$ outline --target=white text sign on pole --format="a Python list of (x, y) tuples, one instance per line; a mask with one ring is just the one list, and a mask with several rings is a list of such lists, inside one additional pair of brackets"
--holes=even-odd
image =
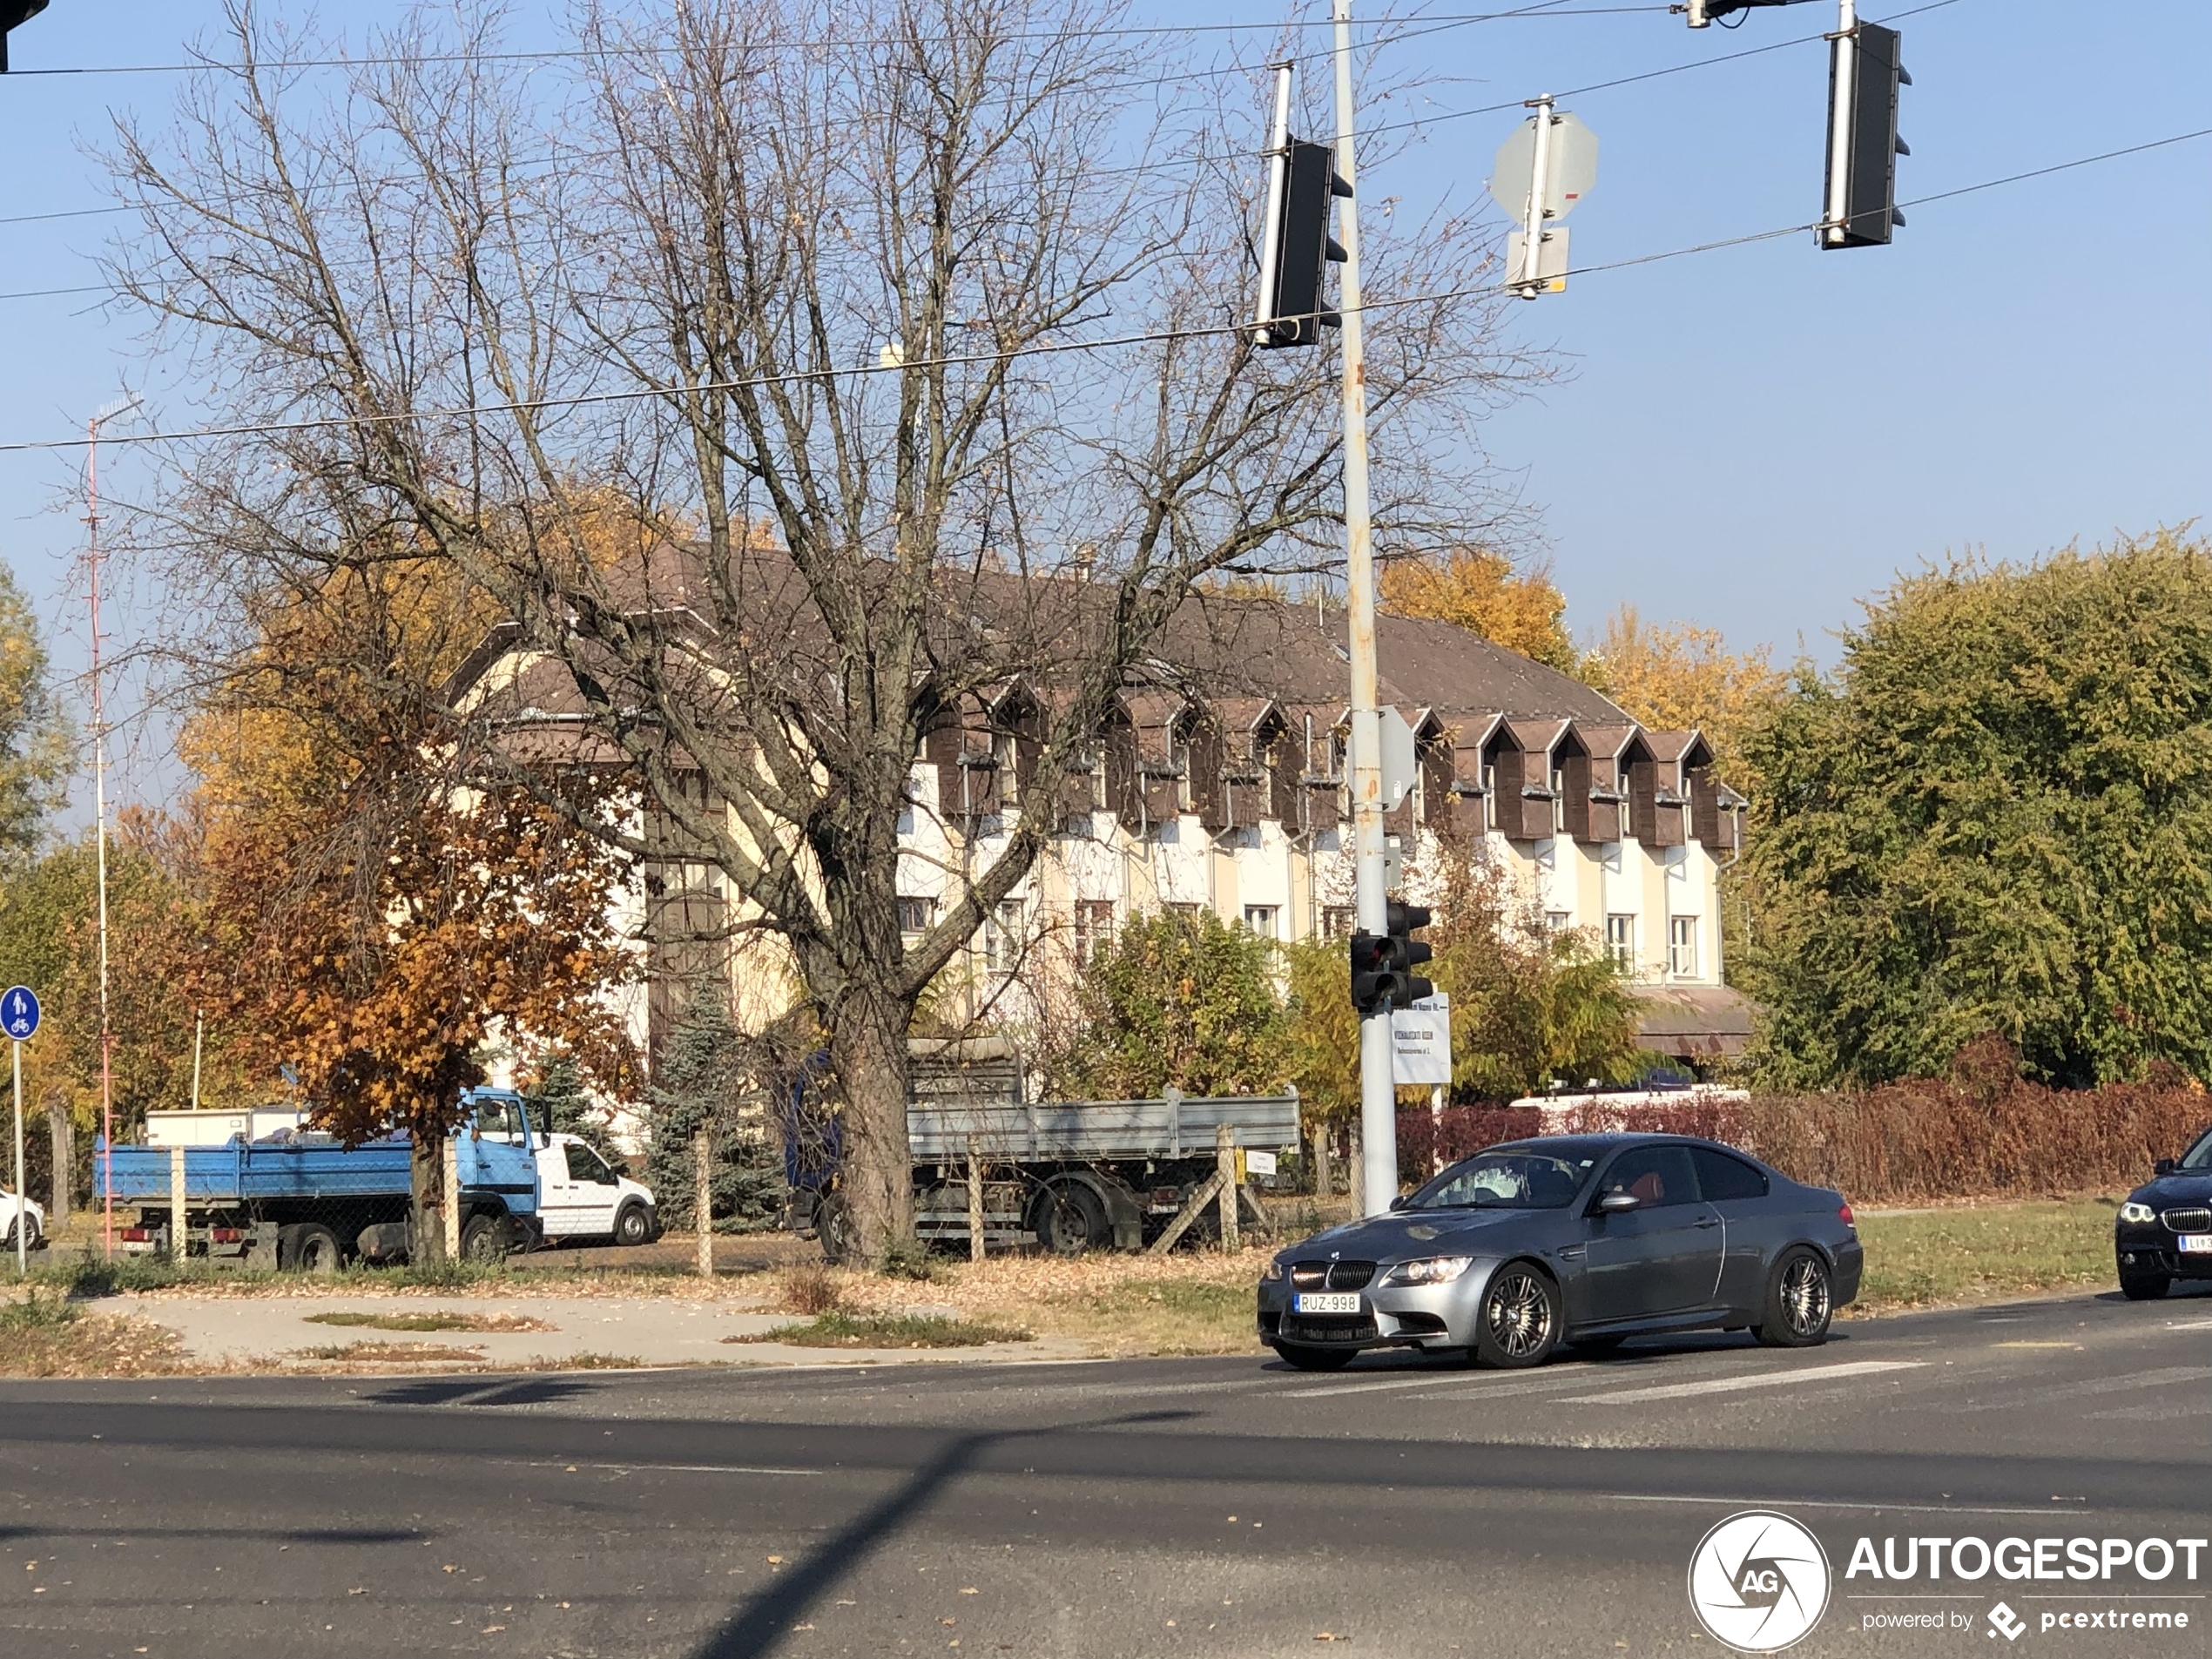
[(1391, 1015), (1394, 1081), (1400, 1085), (1448, 1085), (1451, 1081), (1451, 1055), (1448, 993), (1440, 991)]

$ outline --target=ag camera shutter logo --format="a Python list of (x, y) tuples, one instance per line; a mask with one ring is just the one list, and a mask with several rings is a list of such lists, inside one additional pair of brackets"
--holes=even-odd
[(1773, 1512), (1746, 1511), (1724, 1518), (1706, 1534), (1692, 1554), (1688, 1579), (1689, 1598), (1697, 1619), (1712, 1638), (1743, 1653), (1777, 1653), (1797, 1642), (1817, 1625), (1830, 1601), (1831, 1573), (1824, 1548), (1813, 1534), (1794, 1520)]

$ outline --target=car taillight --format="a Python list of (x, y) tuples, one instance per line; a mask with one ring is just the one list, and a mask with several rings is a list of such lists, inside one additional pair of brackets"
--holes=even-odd
[(1846, 1202), (1839, 1207), (1839, 1218), (1845, 1226), (1850, 1227), (1854, 1225), (1853, 1213), (1851, 1205)]

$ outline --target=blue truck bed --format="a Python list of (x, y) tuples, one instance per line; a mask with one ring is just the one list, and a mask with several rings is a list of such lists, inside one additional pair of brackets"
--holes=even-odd
[[(411, 1148), (406, 1142), (374, 1142), (350, 1149), (334, 1144), (234, 1141), (223, 1146), (185, 1148), (185, 1197), (188, 1204), (224, 1204), (286, 1199), (405, 1197), (409, 1193)], [(96, 1145), (94, 1171), (97, 1190), (103, 1173), (108, 1174), (117, 1203), (166, 1204), (170, 1199), (172, 1149), (134, 1145)], [(535, 1190), (513, 1180), (515, 1170), (494, 1168), (511, 1149), (462, 1135), (456, 1149), (461, 1187), (506, 1192), (512, 1211), (535, 1210)]]

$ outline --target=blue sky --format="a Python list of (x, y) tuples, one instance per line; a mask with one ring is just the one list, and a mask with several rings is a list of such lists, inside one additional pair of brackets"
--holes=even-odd
[[(2212, 140), (2202, 140), (1915, 209), (1891, 248), (1823, 253), (1806, 234), (1576, 278), (1567, 293), (1514, 307), (1517, 338), (1556, 351), (1562, 380), (1489, 423), (1487, 444), (1532, 504), (1577, 631), (1593, 629), (1615, 604), (1722, 627), (1732, 643), (1834, 660), (1833, 634), (1895, 570), (1970, 548), (2006, 559), (2205, 515), (2212, 504)], [(1742, 30), (1693, 31), (1649, 9), (1442, 28), (1399, 50), (1433, 77), (1431, 112), (1471, 108), (1685, 64), (1701, 68), (1563, 99), (1602, 139), (1598, 185), (1571, 219), (1576, 265), (1604, 264), (1805, 221), (1818, 211), (1827, 49), (1813, 43), (1709, 66), (1705, 60), (1833, 27), (1830, 3), (1753, 12)], [(1956, 0), (1898, 23), (1913, 84), (1905, 94), (1900, 195), (1910, 199), (2212, 125), (2212, 7), (2193, 0), (2087, 7), (2050, 0)], [(148, 370), (132, 320), (81, 295), (1, 300), (0, 440), (58, 437)], [(102, 206), (100, 173), (80, 145), (103, 134), (111, 108), (162, 115), (179, 78), (161, 75), (10, 76), (0, 83), (0, 144), (11, 159), (0, 219)], [(84, 660), (75, 490), (81, 455), (0, 455), (0, 550), (52, 623), (57, 666), (75, 672)], [(57, 0), (12, 37), (17, 69), (168, 63), (219, 17), (213, 0)], [(1512, 113), (1438, 122), (1387, 168), (1362, 172), (1363, 196), (1479, 192)], [(109, 219), (88, 216), (4, 225), (0, 295), (88, 283)], [(1143, 21), (1266, 20), (1279, 14), (1244, 0), (1136, 0)], [(324, 4), (327, 24), (388, 22), (399, 5)], [(554, 9), (525, 7), (520, 31), (535, 44), (560, 37)], [(174, 772), (150, 753), (130, 771), (152, 793)], [(158, 604), (144, 596), (122, 616), (125, 628), (159, 627)], [(113, 456), (112, 478), (127, 489), (131, 463)], [(1907, 9), (1865, 0), (1869, 17)]]

